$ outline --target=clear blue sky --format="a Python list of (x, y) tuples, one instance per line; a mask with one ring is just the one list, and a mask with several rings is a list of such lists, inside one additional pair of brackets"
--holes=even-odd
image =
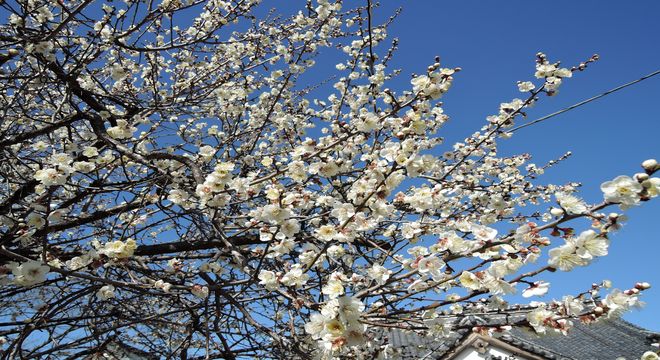
[[(533, 80), (534, 55), (541, 50), (553, 60), (561, 60), (565, 66), (571, 66), (597, 53), (602, 59), (563, 84), (558, 96), (544, 99), (528, 114), (534, 119), (644, 75), (660, 68), (659, 23), (660, 2), (649, 0), (629, 2), (605, 1), (574, 1), (564, 0), (549, 2), (523, 1), (387, 1), (373, 12), (376, 19), (383, 20), (401, 6), (403, 11), (388, 33), (400, 39), (400, 48), (391, 65), (403, 69), (401, 78), (388, 86), (394, 89), (407, 87), (410, 73), (422, 73), (438, 54), (444, 67), (462, 67), (450, 92), (443, 98), (445, 111), (452, 117), (442, 134), (449, 144), (462, 139), (483, 125), (487, 115), (496, 113), (499, 103), (521, 96), (515, 84), (517, 80)], [(569, 160), (547, 172), (539, 181), (561, 183), (575, 180), (584, 184), (580, 194), (591, 203), (602, 201), (599, 184), (621, 174), (631, 175), (642, 170), (638, 165), (647, 158), (660, 158), (660, 75), (521, 132), (511, 140), (499, 143), (504, 154), (531, 152), (535, 163), (542, 164), (570, 150), (574, 154)], [(660, 331), (660, 232), (657, 227), (660, 220), (660, 198), (628, 211), (629, 220), (624, 228), (613, 236), (609, 256), (598, 260), (590, 266), (567, 273), (558, 272), (545, 278), (552, 282), (552, 290), (544, 300), (585, 290), (591, 283), (609, 279), (619, 288), (629, 288), (637, 281), (649, 281), (654, 287), (643, 297), (648, 306), (625, 315), (628, 320), (649, 329)], [(333, 73), (337, 58), (330, 54), (321, 57), (312, 77), (322, 78)], [(280, 10), (287, 12), (299, 2), (287, 3), (285, 10), (279, 2), (265, 2), (265, 7), (280, 5)], [(345, 1), (345, 8), (366, 3), (366, 1)]]
[[(454, 1), (383, 1), (384, 5), (374, 12), (381, 20), (400, 6), (404, 9), (398, 20), (390, 27), (389, 35), (400, 39), (400, 49), (393, 64), (403, 70), (402, 83), (413, 72), (421, 73), (437, 54), (445, 67), (461, 66), (464, 71), (456, 75), (454, 86), (444, 99), (445, 111), (452, 117), (444, 132), (448, 141), (459, 140), (481, 126), (486, 116), (495, 113), (499, 103), (518, 96), (515, 81), (532, 79), (534, 55), (540, 50), (569, 67), (597, 52), (601, 60), (563, 85), (558, 96), (544, 99), (529, 113), (531, 120), (656, 70), (660, 68), (660, 20), (660, 2), (649, 0), (627, 2), (613, 1), (469, 1)], [(584, 184), (581, 193), (589, 202), (602, 201), (599, 184), (620, 174), (631, 174), (640, 171), (639, 163), (646, 158), (660, 158), (660, 75), (624, 90), (525, 130), (500, 146), (505, 153), (531, 152), (536, 163), (541, 164), (570, 150), (574, 154), (569, 160), (551, 170), (538, 181), (555, 182), (578, 181)], [(610, 278), (616, 287), (627, 288), (640, 279), (655, 285), (643, 296), (648, 306), (624, 316), (629, 321), (660, 332), (660, 232), (657, 227), (660, 220), (660, 198), (628, 211), (629, 221), (623, 229), (612, 237), (610, 255), (585, 268), (566, 273), (553, 273), (551, 297), (581, 291), (593, 282)], [(347, 1), (346, 6), (357, 2)]]

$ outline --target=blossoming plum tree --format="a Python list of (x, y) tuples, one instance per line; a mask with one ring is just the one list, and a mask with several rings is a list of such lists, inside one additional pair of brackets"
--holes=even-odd
[[(576, 184), (540, 185), (534, 179), (568, 155), (541, 167), (529, 163), (529, 155), (498, 156), (497, 143), (513, 135), (526, 110), (545, 95), (556, 95), (561, 83), (597, 60), (595, 56), (573, 67), (564, 67), (537, 53), (534, 79), (517, 83), (523, 98), (504, 102), (479, 131), (447, 148), (443, 143), (441, 127), (449, 118), (438, 99), (449, 90), (459, 68), (443, 68), (438, 60), (410, 81), (410, 87), (397, 93), (386, 86), (403, 71), (389, 69), (398, 42), (387, 43), (387, 25), (372, 22), (372, 4), (347, 10), (338, 2), (320, 0), (287, 17), (261, 11), (257, 0), (177, 0), (120, 2), (12, 0), (0, 4), (9, 21), (0, 27), (0, 178), (0, 352), (3, 358), (77, 358), (94, 355), (114, 341), (128, 344), (164, 358), (374, 358), (394, 355), (382, 335), (384, 328), (398, 328), (442, 338), (460, 326), (450, 320), (472, 313), (507, 312), (507, 295), (522, 291), (524, 298), (546, 294), (549, 284), (539, 278), (548, 271), (569, 271), (608, 254), (609, 234), (620, 226), (619, 212), (658, 195), (657, 161), (645, 160), (642, 172), (603, 183), (604, 202), (590, 205), (578, 197)], [(566, 332), (574, 321), (592, 321), (619, 314), (637, 303), (646, 282), (620, 292), (605, 282), (559, 300), (531, 305), (524, 326), (541, 333)], [(314, 57), (335, 47), (345, 53), (331, 82), (306, 86), (300, 78), (315, 64)], [(566, 223), (581, 218), (589, 220), (592, 228), (579, 232)], [(328, 91), (325, 98), (313, 98), (318, 91)]]

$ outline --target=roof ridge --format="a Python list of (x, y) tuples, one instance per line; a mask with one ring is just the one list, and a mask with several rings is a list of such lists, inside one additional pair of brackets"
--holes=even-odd
[(660, 335), (660, 331), (657, 331), (646, 329), (627, 320), (620, 316), (615, 318), (615, 319), (620, 321), (623, 324), (635, 330), (637, 330), (654, 335)]

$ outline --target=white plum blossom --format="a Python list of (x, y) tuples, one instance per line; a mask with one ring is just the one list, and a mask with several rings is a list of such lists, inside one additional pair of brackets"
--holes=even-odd
[(460, 285), (469, 290), (475, 291), (481, 289), (482, 287), (481, 281), (479, 279), (476, 275), (472, 273), (467, 271), (463, 271), (458, 279), (459, 279)]
[(451, 324), (445, 319), (438, 317), (433, 318), (424, 320), (424, 325), (427, 327), (430, 334), (435, 337), (450, 337), (453, 333), (453, 328)]
[(578, 256), (586, 259), (590, 259), (597, 257), (605, 256), (608, 254), (609, 240), (603, 235), (599, 234), (592, 230), (586, 230), (579, 235), (575, 240), (575, 243), (577, 248), (576, 252)]
[(278, 286), (277, 276), (274, 272), (266, 270), (261, 270), (258, 276), (259, 281), (260, 280), (259, 284), (264, 286), (267, 289), (271, 291), (275, 290)]
[(649, 197), (653, 198), (658, 196), (660, 193), (660, 178), (656, 177), (653, 177), (642, 182), (641, 185), (645, 188), (647, 193)]
[(561, 207), (565, 210), (567, 214), (573, 215), (577, 214), (581, 214), (587, 211), (587, 207), (584, 201), (572, 195), (562, 192), (554, 194)]
[(367, 273), (370, 278), (376, 282), (381, 285), (385, 283), (389, 279), (392, 271), (379, 264), (375, 264), (367, 270)]
[(363, 343), (366, 326), (359, 321), (360, 316), (366, 306), (358, 299), (354, 297), (343, 296), (328, 301), (321, 309), (321, 313), (312, 314), (309, 321), (305, 324), (305, 331), (314, 339), (319, 340), (320, 347), (330, 350), (339, 350), (343, 345), (352, 346)]
[(518, 88), (520, 92), (527, 92), (531, 91), (535, 89), (535, 85), (531, 82), (530, 81), (526, 81), (524, 82), (519, 82), (518, 84)]
[(288, 272), (284, 274), (280, 280), (281, 283), (286, 286), (295, 287), (299, 288), (305, 284), (309, 279), (309, 275), (305, 273), (303, 269), (299, 264), (295, 264)]
[(435, 280), (442, 278), (443, 274), (442, 269), (446, 266), (445, 262), (438, 257), (433, 255), (431, 255), (418, 260), (417, 268), (420, 274), (428, 274), (432, 276)]
[(61, 172), (54, 168), (46, 168), (35, 171), (34, 178), (35, 179), (45, 186), (58, 185), (64, 185), (67, 179), (67, 174)]
[(645, 351), (647, 352), (643, 353), (640, 359), (641, 360), (656, 360), (660, 359), (660, 357), (658, 354), (658, 353), (651, 351)]
[(33, 260), (21, 263), (11, 263), (10, 265), (11, 271), (14, 276), (13, 283), (17, 285), (26, 287), (35, 285), (43, 282), (46, 280), (46, 276), (50, 270), (49, 266), (46, 265), (39, 261), (31, 261)]
[(607, 295), (603, 301), (603, 305), (605, 305), (608, 310), (607, 315), (609, 317), (617, 317), (632, 307), (634, 307), (642, 305), (637, 295), (633, 293), (628, 294), (615, 288), (612, 292)]
[(100, 300), (107, 300), (115, 297), (115, 287), (112, 285), (103, 285), (96, 293), (96, 297)]
[(531, 286), (523, 291), (522, 294), (523, 297), (527, 298), (535, 296), (543, 296), (548, 292), (550, 284), (548, 282), (542, 281), (537, 281), (539, 282), (534, 282)]
[(483, 241), (489, 241), (494, 240), (498, 233), (496, 229), (490, 228), (486, 226), (475, 224), (471, 224), (470, 231), (472, 232), (476, 239)]
[(137, 243), (132, 239), (128, 239), (124, 241), (118, 240), (114, 241), (104, 244), (98, 251), (99, 254), (105, 255), (111, 258), (119, 259), (131, 257), (133, 253), (137, 247)]
[(547, 310), (543, 307), (538, 307), (538, 308), (530, 312), (526, 316), (527, 320), (537, 333), (544, 334), (548, 331), (548, 321), (553, 319), (555, 315), (552, 311)]
[(332, 225), (323, 225), (316, 230), (316, 236), (321, 240), (326, 241), (330, 241), (336, 238), (338, 234), (337, 231), (336, 226)]
[(563, 271), (569, 271), (578, 266), (586, 266), (590, 260), (577, 254), (578, 248), (574, 240), (569, 240), (567, 243), (559, 247), (551, 249), (549, 252), (550, 259), (548, 260), (548, 264), (555, 267)]
[(209, 289), (207, 286), (203, 286), (198, 284), (196, 284), (191, 287), (191, 293), (195, 296), (203, 299), (207, 298), (209, 293)]
[(169, 283), (164, 281), (161, 278), (154, 283), (154, 287), (161, 290), (166, 293), (169, 293), (170, 290), (172, 286), (173, 285)]
[(433, 72), (430, 76), (422, 75), (416, 77), (411, 80), (411, 84), (413, 85), (413, 91), (422, 93), (432, 99), (439, 99), (444, 93), (448, 91), (452, 83), (452, 78), (451, 76), (455, 70), (447, 69), (442, 69), (438, 72)]
[(129, 121), (122, 119), (117, 119), (117, 125), (106, 129), (109, 136), (115, 139), (125, 139), (133, 137), (133, 133), (138, 129), (127, 122)]
[(626, 209), (639, 203), (640, 197), (640, 193), (643, 188), (640, 183), (627, 176), (618, 176), (614, 179), (603, 183), (600, 187), (604, 195), (605, 200), (609, 202), (618, 203), (622, 209)]
[(332, 299), (336, 298), (344, 294), (345, 290), (342, 281), (338, 279), (330, 279), (322, 288), (322, 294), (326, 295)]

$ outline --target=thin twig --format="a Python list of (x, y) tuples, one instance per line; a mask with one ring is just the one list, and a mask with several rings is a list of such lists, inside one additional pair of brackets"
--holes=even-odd
[(613, 93), (635, 84), (659, 74), (660, 74), (660, 69), (653, 72), (638, 79), (619, 86), (600, 94), (584, 100), (568, 107), (552, 113), (537, 119), (525, 124), (519, 126), (509, 131), (509, 132), (513, 132), (546, 120), (586, 104)]

